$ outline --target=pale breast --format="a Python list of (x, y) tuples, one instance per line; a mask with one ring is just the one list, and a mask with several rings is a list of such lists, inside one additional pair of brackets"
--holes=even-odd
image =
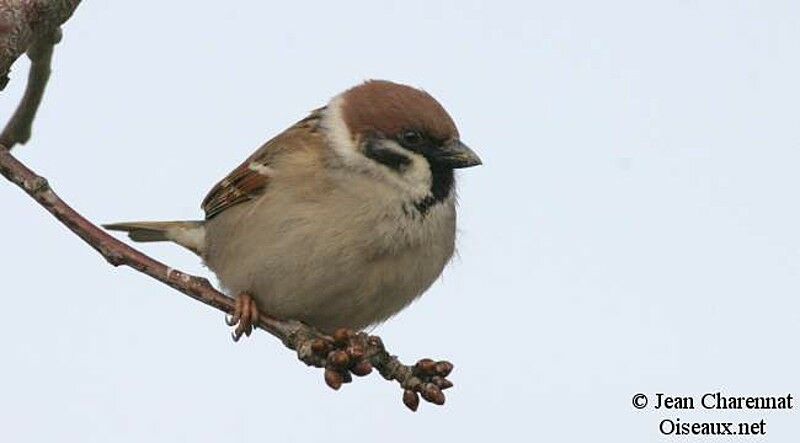
[(342, 327), (361, 328), (386, 319), (410, 303), (436, 280), (453, 254), (455, 233), (455, 209), (452, 197), (438, 204), (423, 215), (397, 199), (396, 193), (363, 177), (308, 176), (283, 177), (277, 176), (262, 197), (228, 209), (207, 223), (208, 251), (205, 258), (207, 265), (216, 273), (223, 287), (232, 294), (245, 291), (253, 294), (264, 311), (278, 317), (298, 319), (326, 330)]

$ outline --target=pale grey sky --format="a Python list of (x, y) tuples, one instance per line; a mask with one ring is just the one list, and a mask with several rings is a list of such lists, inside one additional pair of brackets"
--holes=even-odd
[[(467, 1), (325, 2), (84, 2), (67, 25), (55, 57), (53, 77), (30, 144), (15, 153), (49, 180), (64, 199), (95, 221), (200, 218), (199, 202), (211, 186), (260, 144), (342, 90), (367, 78), (384, 78), (422, 87), (442, 101), (458, 122), (464, 140), (481, 154), (485, 165), (460, 174), (460, 256), (421, 300), (375, 331), (407, 362), (420, 357), (447, 358), (457, 365), (445, 408), (424, 404), (415, 415), (401, 406), (399, 389), (373, 375), (334, 392), (324, 386), (321, 371), (304, 368), (279, 342), (264, 334), (233, 345), (220, 313), (130, 270), (112, 268), (11, 184), (0, 182), (4, 322), (0, 322), (0, 442), (423, 441), (595, 441), (638, 442), (678, 440), (658, 434), (658, 423), (666, 417), (690, 421), (766, 421), (768, 442), (795, 442), (800, 434), (799, 410), (742, 412), (634, 410), (630, 401), (635, 392), (695, 395), (721, 390), (732, 395), (800, 394), (800, 362), (795, 345), (800, 334), (800, 229), (799, 190), (800, 3), (788, 1), (556, 2)], [(146, 245), (143, 250), (180, 269), (207, 274), (195, 257), (170, 245)], [(0, 101), (0, 117), (10, 113), (22, 91), (27, 64), (19, 62)]]

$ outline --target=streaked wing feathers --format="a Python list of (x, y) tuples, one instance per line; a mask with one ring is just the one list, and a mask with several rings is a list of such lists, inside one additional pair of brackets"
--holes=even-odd
[(278, 155), (298, 148), (302, 141), (303, 137), (317, 132), (320, 118), (324, 107), (314, 111), (307, 117), (266, 143), (245, 161), (214, 186), (203, 201), (202, 208), (205, 212), (205, 218), (210, 219), (226, 209), (243, 202), (249, 201), (263, 193), (270, 180), (271, 164)]

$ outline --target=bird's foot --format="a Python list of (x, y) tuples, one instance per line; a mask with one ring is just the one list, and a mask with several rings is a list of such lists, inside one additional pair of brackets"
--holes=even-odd
[(236, 328), (231, 333), (232, 339), (237, 343), (241, 338), (244, 335), (249, 337), (258, 324), (260, 312), (257, 305), (253, 297), (249, 294), (245, 292), (238, 295), (235, 299), (235, 307), (233, 315), (226, 317), (226, 325)]

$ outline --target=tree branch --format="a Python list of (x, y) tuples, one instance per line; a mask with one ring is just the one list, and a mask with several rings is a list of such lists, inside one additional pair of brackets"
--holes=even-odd
[(81, 0), (0, 0), (0, 91), (4, 88), (8, 81), (8, 74), (12, 65), (21, 54), (25, 53), (38, 37), (52, 33), (71, 16), (79, 4)]
[(53, 32), (47, 33), (36, 39), (27, 51), (31, 64), (26, 88), (19, 105), (0, 135), (0, 144), (11, 150), (16, 144), (24, 144), (30, 139), (33, 122), (42, 99), (50, 76), (52, 56), (54, 47), (61, 39), (61, 30), (57, 27)]
[[(335, 390), (352, 380), (351, 373), (360, 376), (368, 375), (374, 367), (385, 379), (397, 381), (404, 390), (403, 402), (415, 411), (419, 403), (418, 393), (429, 402), (441, 405), (445, 400), (442, 390), (451, 387), (452, 383), (446, 378), (454, 366), (448, 362), (423, 359), (413, 366), (404, 365), (396, 357), (388, 353), (379, 337), (340, 329), (330, 337), (298, 321), (285, 321), (262, 315), (258, 319), (258, 326), (278, 338), (289, 348), (296, 351), (299, 359), (308, 365), (325, 369), (325, 382)], [(22, 189), (72, 231), (97, 251), (113, 266), (128, 266), (161, 282), (199, 301), (229, 314), (233, 313), (234, 301), (211, 286), (207, 279), (191, 275), (172, 268), (119, 241), (89, 221), (68, 205), (51, 189), (47, 180), (37, 175), (14, 157), (4, 146), (0, 146), (0, 173)]]
[[(102, 255), (113, 266), (128, 266), (161, 282), (199, 301), (229, 314), (234, 312), (234, 301), (212, 287), (208, 280), (176, 270), (119, 241), (88, 220), (63, 201), (52, 189), (46, 179), (36, 174), (13, 156), (9, 148), (28, 140), (31, 126), (42, 97), (49, 75), (53, 46), (61, 36), (57, 28), (69, 15), (62, 20), (52, 20), (50, 28), (39, 27), (37, 36), (30, 36), (28, 54), (32, 61), (31, 71), (25, 93), (17, 110), (0, 136), (0, 174), (21, 188), (69, 229)], [(402, 364), (397, 357), (388, 353), (379, 337), (343, 329), (330, 336), (297, 321), (277, 319), (261, 314), (256, 325), (279, 339), (289, 348), (296, 351), (298, 358), (307, 365), (325, 369), (324, 380), (332, 389), (339, 389), (342, 384), (352, 381), (351, 374), (364, 377), (376, 369), (387, 380), (397, 382), (404, 391), (402, 399), (405, 405), (415, 411), (419, 404), (419, 396), (429, 402), (440, 405), (446, 401), (442, 390), (452, 387), (452, 383), (446, 378), (454, 367), (450, 362), (424, 359), (411, 366)], [(4, 18), (4, 7), (9, 3), (18, 3), (23, 5), (53, 3), (63, 6), (73, 5), (70, 14), (80, 1), (0, 1), (0, 20)], [(0, 73), (5, 72), (2, 64), (5, 60), (0, 53)], [(5, 49), (2, 45), (4, 36), (0, 36), (0, 52)]]

